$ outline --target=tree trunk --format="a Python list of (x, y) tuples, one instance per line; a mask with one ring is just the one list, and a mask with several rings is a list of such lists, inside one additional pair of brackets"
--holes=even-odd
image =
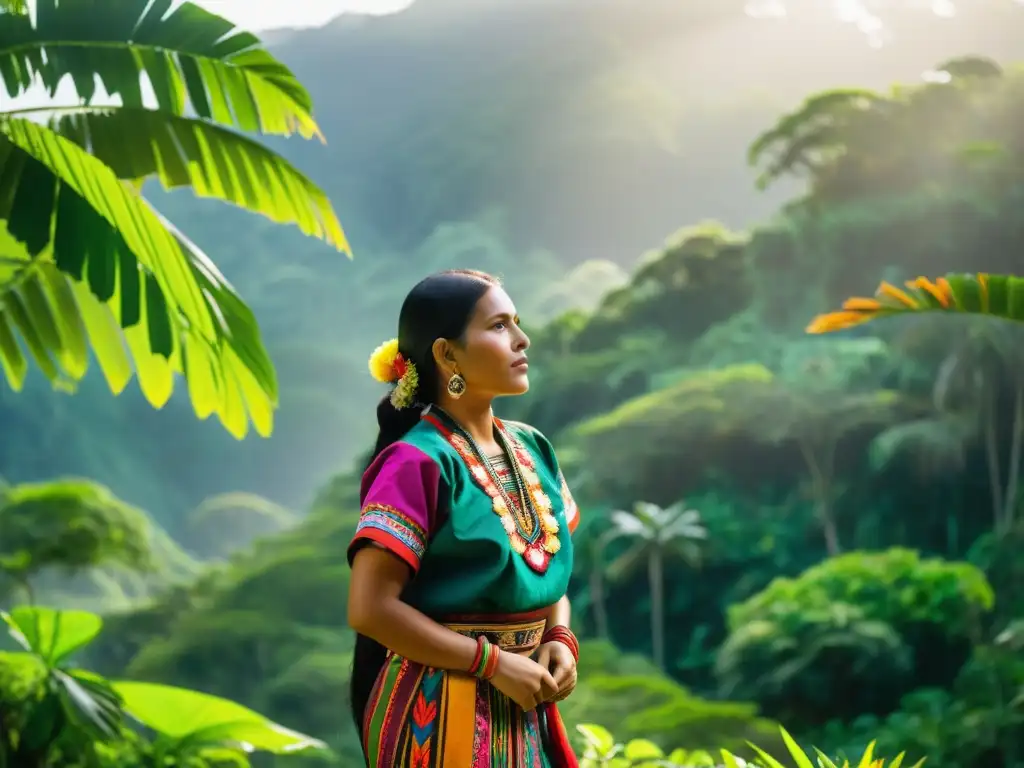
[(651, 602), (651, 623), (652, 645), (654, 663), (661, 671), (665, 672), (664, 627), (663, 568), (662, 552), (655, 547), (649, 556), (648, 562)]
[(995, 393), (989, 392), (984, 424), (986, 461), (989, 473), (990, 493), (993, 506), (993, 524), (994, 530), (998, 535), (1003, 507), (1002, 494), (1002, 487), (999, 464), (998, 438), (996, 432)]
[(800, 449), (811, 476), (816, 515), (822, 526), (828, 556), (835, 556), (841, 553), (841, 548), (836, 524), (832, 513), (831, 496), (831, 486), (828, 475), (819, 463), (813, 450), (801, 441)]
[(590, 581), (590, 588), (592, 600), (596, 633), (602, 639), (610, 639), (609, 625), (603, 589), (603, 578), (601, 568), (601, 563), (597, 563), (591, 570)]
[(1000, 529), (996, 534), (1004, 534), (1009, 532), (1012, 528), (1017, 505), (1017, 500), (1021, 468), (1022, 439), (1024, 439), (1024, 381), (1018, 381), (1015, 394), (1013, 424), (1012, 428), (1010, 453), (1007, 470), (1007, 483)]
[(825, 507), (824, 502), (821, 506), (819, 515), (822, 524), (827, 553), (831, 557), (838, 556), (841, 552), (837, 528), (830, 509)]

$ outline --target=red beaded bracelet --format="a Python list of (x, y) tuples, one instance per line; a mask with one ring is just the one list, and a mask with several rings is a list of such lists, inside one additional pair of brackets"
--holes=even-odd
[(568, 647), (573, 656), (575, 661), (579, 661), (579, 646), (577, 638), (574, 634), (568, 627), (561, 625), (556, 625), (545, 632), (542, 638), (542, 643), (553, 642), (560, 642)]

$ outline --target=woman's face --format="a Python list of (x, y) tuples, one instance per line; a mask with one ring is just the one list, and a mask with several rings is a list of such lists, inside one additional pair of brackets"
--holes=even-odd
[(442, 366), (442, 389), (446, 384), (454, 366), (466, 381), (467, 395), (491, 397), (523, 394), (529, 390), (528, 369), (526, 351), (530, 344), (529, 339), (519, 326), (519, 318), (512, 300), (500, 286), (492, 286), (479, 300), (462, 339), (449, 347), (447, 365)]

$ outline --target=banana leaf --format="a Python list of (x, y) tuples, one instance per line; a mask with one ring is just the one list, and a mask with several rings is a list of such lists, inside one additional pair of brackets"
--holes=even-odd
[[(212, 261), (141, 198), (141, 181), (155, 177), (165, 188), (190, 187), (200, 196), (222, 199), (282, 223), (287, 222), (347, 253), (350, 248), (325, 193), (286, 161), (242, 132), (321, 138), (309, 95), (287, 67), (273, 57), (253, 35), (190, 2), (172, 6), (171, 0), (104, 0), (101, 9), (91, 0), (38, 0), (31, 16), (22, 2), (0, 3), (0, 85), (13, 98), (40, 82), (53, 97), (58, 83), (70, 78), (79, 97), (73, 107), (49, 105), (40, 109), (56, 113), (45, 126), (25, 118), (38, 107), (0, 113), (0, 366), (13, 389), (21, 390), (31, 359), (55, 386), (72, 391), (94, 358), (113, 392), (120, 393), (135, 373), (146, 400), (159, 409), (171, 398), (176, 374), (185, 376), (194, 410), (201, 419), (215, 414), (234, 437), (243, 438), (252, 424), (260, 435), (270, 435), (278, 395), (276, 376), (253, 315)], [(93, 105), (97, 82), (122, 105)], [(152, 96), (144, 100), (143, 79), (151, 86)]]
[(845, 301), (841, 310), (820, 315), (814, 318), (806, 329), (808, 333), (817, 334), (833, 332), (863, 324), (877, 318), (910, 313), (931, 312), (962, 313), (987, 316), (1019, 322), (1024, 321), (1024, 278), (1010, 275), (972, 274), (951, 274), (932, 280), (922, 277), (906, 282), (904, 289), (886, 282), (881, 283), (874, 298), (853, 297)]

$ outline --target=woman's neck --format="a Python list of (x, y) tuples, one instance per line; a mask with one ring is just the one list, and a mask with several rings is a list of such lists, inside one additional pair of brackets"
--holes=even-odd
[(457, 400), (446, 396), (441, 398), (440, 407), (462, 427), (485, 452), (498, 447), (494, 434), (492, 400), (465, 397)]

